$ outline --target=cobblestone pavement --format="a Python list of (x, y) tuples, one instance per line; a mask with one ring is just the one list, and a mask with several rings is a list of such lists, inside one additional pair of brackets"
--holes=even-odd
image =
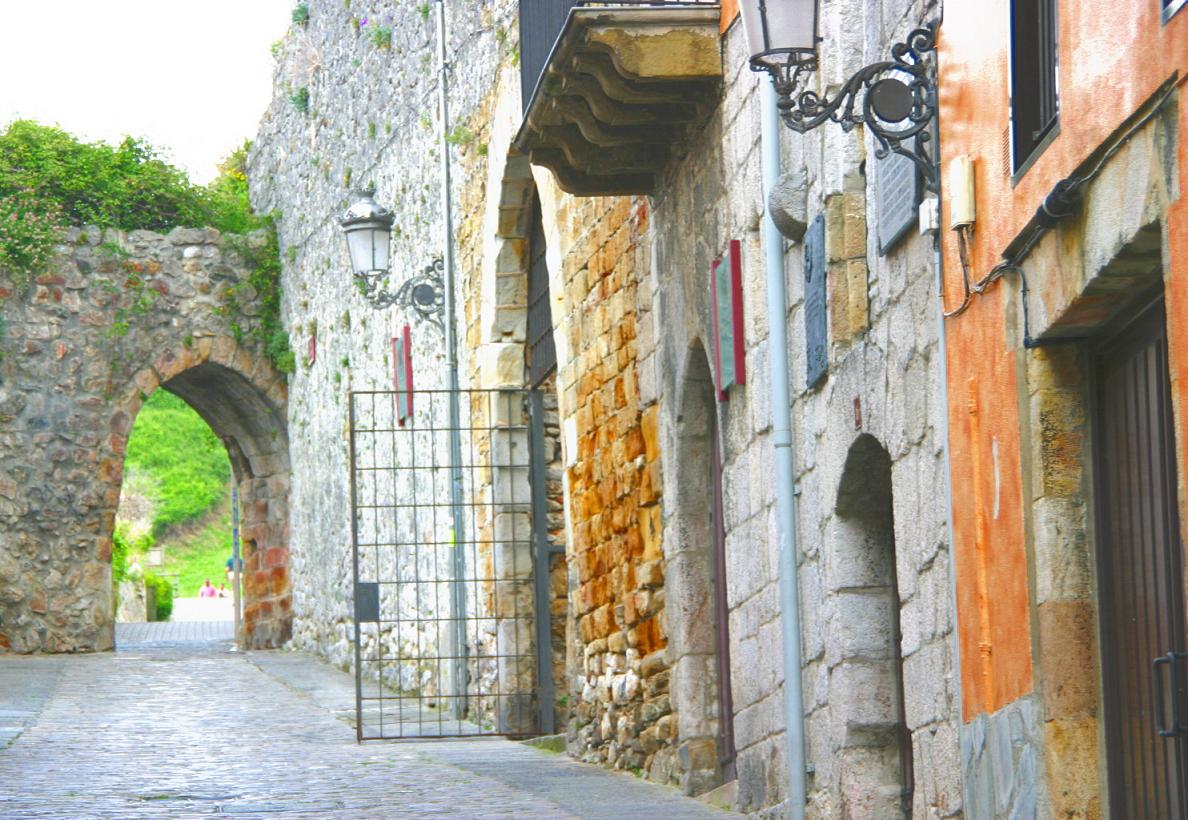
[(0, 656), (0, 818), (181, 818), (220, 815), (272, 818), (722, 818), (733, 816), (684, 797), (673, 790), (513, 742), (495, 739), (406, 743), (355, 743), (352, 678), (306, 655), (280, 652), (237, 653), (226, 639), (182, 640), (178, 628), (163, 624), (154, 629), (120, 630), (117, 653), (77, 656)]

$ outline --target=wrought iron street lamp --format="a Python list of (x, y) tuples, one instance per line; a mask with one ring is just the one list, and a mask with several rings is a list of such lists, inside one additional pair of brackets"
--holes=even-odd
[(389, 274), (389, 255), (391, 230), (395, 218), (392, 212), (378, 205), (374, 200), (372, 191), (359, 191), (355, 200), (339, 220), (346, 238), (354, 276), (365, 296), (372, 302), (375, 295), (382, 291)]
[(355, 280), (361, 292), (373, 307), (380, 310), (395, 305), (413, 309), (421, 318), (430, 322), (444, 332), (443, 314), (445, 305), (444, 275), (444, 261), (438, 257), (419, 273), (406, 279), (395, 292), (388, 289), (390, 236), (394, 218), (393, 213), (374, 202), (372, 191), (359, 191), (357, 199), (342, 216), (340, 223), (347, 240)]
[(936, 111), (936, 91), (931, 69), (922, 56), (935, 50), (935, 34), (931, 27), (912, 30), (905, 42), (892, 45), (890, 59), (865, 66), (849, 78), (832, 98), (805, 87), (808, 78), (818, 68), (817, 37), (819, 0), (739, 0), (750, 56), (751, 70), (768, 72), (772, 76), (782, 121), (793, 130), (803, 134), (829, 120), (838, 123), (846, 132), (861, 124), (868, 128), (878, 143), (875, 154), (880, 160), (892, 152), (912, 160), (920, 171), (926, 188), (935, 193), (940, 189), (937, 167), (925, 148), (930, 138), (929, 128)]

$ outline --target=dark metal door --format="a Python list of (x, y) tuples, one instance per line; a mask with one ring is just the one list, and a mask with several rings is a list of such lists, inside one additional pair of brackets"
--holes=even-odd
[[(450, 390), (412, 392), (412, 416), (401, 422), (394, 391), (350, 393), (350, 448), (357, 726), (359, 740), (488, 735), (531, 736), (552, 725), (551, 665), (538, 663), (538, 653), (550, 657), (550, 646), (538, 646), (537, 634), (550, 635), (548, 601), (537, 607), (538, 572), (547, 572), (548, 561), (537, 559), (536, 551), (549, 546), (534, 530), (547, 524), (546, 516), (535, 508), (532, 486), (532, 425), (540, 423), (537, 390), (459, 391), (459, 429), (450, 429)], [(461, 452), (461, 463), (454, 463), (450, 452)]]
[(727, 589), (726, 539), (722, 485), (722, 459), (715, 414), (711, 404), (710, 437), (712, 444), (711, 478), (712, 490), (712, 523), (714, 534), (715, 582), (714, 582), (717, 671), (719, 695), (719, 756), (723, 782), (730, 782), (736, 778), (736, 752), (734, 738), (729, 626), (729, 611)]
[(1166, 329), (1162, 299), (1096, 352), (1097, 414), (1096, 502), (1098, 509), (1098, 549), (1106, 736), (1112, 816), (1122, 818), (1180, 818), (1188, 811), (1185, 728), (1188, 721), (1185, 664), (1177, 653), (1186, 652), (1182, 561), (1173, 422), (1167, 362)]
[(530, 244), (530, 264), (528, 274), (528, 294), (526, 348), (528, 362), (529, 382), (534, 387), (540, 386), (548, 376), (556, 370), (556, 355), (552, 321), (549, 282), (549, 273), (546, 262), (547, 247), (544, 233), (539, 198), (533, 204), (532, 228)]

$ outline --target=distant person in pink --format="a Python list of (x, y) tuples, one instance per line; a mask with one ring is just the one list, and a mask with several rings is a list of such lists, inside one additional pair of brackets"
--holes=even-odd
[(218, 591), (213, 586), (209, 578), (207, 578), (203, 586), (200, 590), (199, 595), (200, 598), (214, 598), (218, 596)]

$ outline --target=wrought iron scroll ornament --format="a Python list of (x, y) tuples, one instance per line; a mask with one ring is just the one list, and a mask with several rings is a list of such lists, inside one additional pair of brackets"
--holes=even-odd
[[(816, 57), (797, 59), (796, 54), (772, 72), (781, 116), (787, 127), (804, 134), (826, 121), (836, 122), (847, 132), (859, 124), (868, 127), (878, 143), (875, 154), (880, 160), (893, 152), (912, 160), (921, 172), (926, 189), (934, 193), (939, 191), (938, 169), (925, 148), (930, 139), (929, 127), (936, 113), (936, 89), (931, 67), (922, 56), (935, 50), (935, 33), (932, 27), (914, 29), (904, 42), (891, 46), (891, 59), (870, 64), (853, 74), (832, 99), (811, 90), (797, 91), (801, 84), (818, 66)], [(753, 70), (763, 70), (763, 66), (752, 65)]]
[(386, 271), (365, 275), (355, 274), (361, 291), (370, 304), (377, 309), (384, 309), (393, 305), (414, 310), (421, 319), (431, 323), (444, 333), (444, 323), (443, 319), (445, 298), (444, 285), (444, 262), (439, 257), (417, 274), (406, 279), (394, 293), (386, 290), (388, 276)]

